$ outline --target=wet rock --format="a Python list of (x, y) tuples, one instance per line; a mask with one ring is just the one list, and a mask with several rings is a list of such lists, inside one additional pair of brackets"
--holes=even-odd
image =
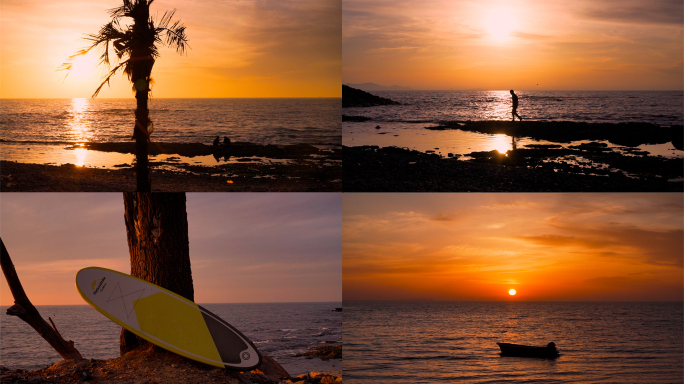
[(582, 143), (576, 146), (570, 146), (569, 148), (582, 150), (584, 151), (599, 152), (604, 152), (613, 150), (607, 147), (609, 146), (605, 143), (595, 142), (591, 142), (589, 143)]
[(372, 120), (371, 118), (363, 116), (354, 116), (342, 115), (342, 121), (345, 122), (362, 122), (370, 120)]
[[(681, 159), (667, 159), (650, 156), (644, 157), (626, 156), (611, 152), (591, 152), (569, 149), (520, 149), (509, 151), (507, 157), (495, 151), (477, 152), (472, 160), (457, 161), (434, 154), (394, 147), (379, 148), (375, 146), (349, 147), (344, 146), (343, 191), (352, 192), (555, 192), (638, 192), (657, 191), (682, 192), (684, 185), (680, 180), (683, 168)], [(582, 168), (567, 163), (570, 158), (560, 163), (548, 162), (575, 155), (590, 159), (590, 163), (584, 163)], [(599, 176), (608, 173), (591, 164), (606, 164), (611, 168), (619, 169), (634, 175), (630, 177), (620, 172), (611, 177)]]
[(327, 361), (331, 359), (335, 359), (342, 358), (342, 346), (317, 346), (317, 347), (308, 348), (307, 352), (303, 353), (296, 354), (295, 357), (309, 356), (307, 358), (320, 357), (323, 361)]
[[(285, 159), (294, 159), (316, 155), (320, 155), (321, 151), (317, 148), (308, 144), (300, 144), (286, 145), (281, 147), (276, 145), (262, 145), (245, 142), (232, 142), (231, 145), (219, 145), (215, 146), (198, 143), (163, 143), (156, 142), (150, 143), (149, 150), (150, 155), (171, 154), (188, 157), (214, 155), (220, 157), (254, 157), (252, 156)], [(90, 150), (109, 152), (126, 153), (135, 154), (135, 143), (129, 142), (118, 142), (116, 143), (86, 143), (85, 147)]]
[(567, 142), (583, 140), (601, 141), (606, 140), (619, 145), (634, 147), (644, 144), (659, 144), (671, 142), (675, 145), (684, 145), (684, 140), (681, 126), (662, 127), (651, 123), (596, 123), (561, 121), (525, 121), (521, 122), (501, 121), (443, 121), (436, 127), (426, 127), (426, 129), (434, 130), (457, 129), (492, 134), (504, 134), (517, 137), (530, 137), (535, 139), (556, 142)]

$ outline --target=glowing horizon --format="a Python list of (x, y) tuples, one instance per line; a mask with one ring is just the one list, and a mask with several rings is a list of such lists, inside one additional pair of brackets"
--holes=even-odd
[[(182, 21), (187, 28), (190, 47), (186, 55), (179, 55), (171, 48), (162, 48), (152, 71), (154, 82), (150, 96), (161, 98), (233, 98), (340, 97), (341, 57), (341, 39), (340, 0), (310, 0), (226, 2), (215, 0), (191, 3), (180, 0), (156, 0), (151, 7), (151, 15), (161, 15), (164, 11), (177, 9), (174, 19)], [(0, 48), (0, 98), (89, 98), (101, 82), (101, 69), (95, 67), (97, 52), (92, 52), (75, 60), (73, 69), (64, 80), (65, 72), (55, 71), (70, 56), (88, 44), (82, 39), (85, 34), (95, 33), (110, 20), (107, 10), (121, 4), (121, 0), (59, 0), (44, 4), (29, 1), (7, 0), (0, 4), (2, 44)], [(133, 98), (132, 87), (125, 75), (116, 75), (97, 98)]]
[(683, 51), (684, 8), (680, 0), (600, 0), (588, 2), (521, 0), (514, 4), (501, 0), (464, 0), (456, 2), (445, 0), (428, 2), (390, 0), (379, 2), (363, 0), (345, 0), (343, 4), (343, 84), (373, 83), (385, 86), (401, 86), (421, 90), (585, 90), (682, 90), (684, 82), (684, 55)]
[[(684, 232), (681, 220), (683, 207), (680, 194), (419, 194), (344, 194), (343, 199), (343, 296), (345, 300), (504, 301), (682, 301), (684, 284), (682, 273)], [(510, 288), (517, 291), (515, 297), (509, 294)]]

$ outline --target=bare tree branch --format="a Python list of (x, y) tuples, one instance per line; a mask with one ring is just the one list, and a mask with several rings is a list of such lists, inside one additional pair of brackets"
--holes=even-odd
[(1, 251), (0, 264), (5, 277), (15, 300), (15, 304), (7, 310), (7, 315), (17, 316), (36, 330), (55, 350), (64, 360), (80, 360), (84, 358), (74, 346), (74, 342), (70, 340), (66, 342), (55, 328), (54, 329), (44, 320), (28, 298), (22, 286), (8, 252), (5, 247), (4, 243), (0, 238)]

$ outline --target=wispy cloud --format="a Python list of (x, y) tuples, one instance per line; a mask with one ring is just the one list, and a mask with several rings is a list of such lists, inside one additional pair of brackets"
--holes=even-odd
[(579, 12), (586, 17), (603, 21), (632, 24), (644, 24), (667, 25), (673, 26), (680, 29), (684, 23), (684, 3), (679, 0), (600, 0), (596, 1), (586, 2), (587, 6)]

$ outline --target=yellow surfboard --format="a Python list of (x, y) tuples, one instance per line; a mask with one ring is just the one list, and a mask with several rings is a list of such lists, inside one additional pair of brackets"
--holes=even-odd
[(158, 346), (185, 357), (211, 365), (234, 370), (245, 371), (254, 369), (261, 364), (261, 356), (251, 341), (231, 325), (201, 306), (159, 286), (120, 272), (98, 267), (89, 267), (79, 271), (76, 276), (76, 288), (85, 301), (108, 318), (130, 331)]

